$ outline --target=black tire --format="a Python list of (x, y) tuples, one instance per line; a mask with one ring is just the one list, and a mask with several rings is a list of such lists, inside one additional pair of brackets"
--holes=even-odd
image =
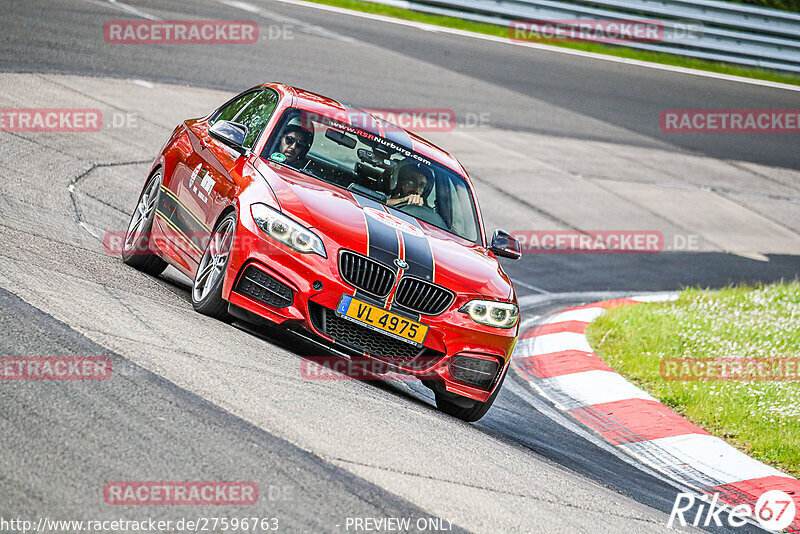
[(122, 255), (123, 262), (145, 273), (156, 276), (162, 273), (169, 264), (150, 250), (150, 239), (156, 211), (160, 196), (160, 188), (162, 180), (162, 172), (159, 168), (151, 176), (145, 186), (138, 200), (130, 221), (123, 244)]
[[(210, 237), (208, 244), (195, 273), (191, 295), (193, 308), (199, 313), (229, 322), (234, 318), (228, 313), (228, 302), (222, 298), (222, 289), (231, 249), (235, 239), (235, 232), (237, 221), (236, 213), (231, 211), (221, 218), (216, 225)], [(224, 259), (219, 258), (224, 254)]]
[(449, 399), (446, 393), (435, 390), (436, 405), (439, 410), (449, 415), (470, 423), (478, 421), (486, 414), (493, 404), (503, 384), (505, 377), (505, 372), (499, 383), (490, 397), (484, 402), (476, 401), (472, 401), (471, 405), (466, 407), (459, 406), (465, 402), (456, 403)]

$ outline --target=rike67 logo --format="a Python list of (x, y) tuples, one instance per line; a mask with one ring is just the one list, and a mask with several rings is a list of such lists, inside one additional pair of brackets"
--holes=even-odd
[(699, 497), (689, 493), (678, 493), (667, 523), (667, 527), (671, 528), (675, 522), (684, 527), (689, 524), (693, 526), (706, 527), (713, 525), (722, 527), (724, 523), (732, 527), (739, 527), (744, 525), (748, 522), (748, 518), (753, 518), (765, 529), (771, 531), (782, 531), (792, 524), (796, 516), (796, 505), (791, 495), (779, 490), (771, 490), (764, 493), (758, 498), (754, 508), (749, 504), (739, 504), (731, 507), (719, 502), (719, 493), (714, 493), (713, 496), (703, 495)]

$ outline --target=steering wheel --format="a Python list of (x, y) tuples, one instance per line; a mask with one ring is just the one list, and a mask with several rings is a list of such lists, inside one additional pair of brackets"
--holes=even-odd
[(439, 214), (432, 208), (426, 204), (421, 206), (413, 204), (409, 206), (408, 202), (404, 202), (393, 207), (398, 208), (403, 207), (401, 211), (416, 218), (438, 227), (443, 228), (449, 228)]
[(410, 203), (406, 202), (401, 206), (405, 209), (402, 210), (403, 212), (418, 218), (425, 220), (425, 216), (429, 214), (433, 211), (431, 208), (426, 205), (408, 204)]
[(428, 207), (426, 203), (421, 204), (423, 205), (414, 204), (410, 204), (409, 201), (403, 201), (403, 202), (389, 206), (395, 208), (407, 207), (409, 206), (417, 208), (423, 208)]

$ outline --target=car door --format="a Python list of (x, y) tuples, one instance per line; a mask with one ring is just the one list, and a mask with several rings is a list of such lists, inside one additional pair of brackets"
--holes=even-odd
[[(163, 218), (166, 224), (159, 226), (168, 241), (159, 246), (187, 270), (193, 270), (198, 257), (198, 248), (202, 252), (208, 229), (204, 221), (204, 203), (195, 201), (200, 197), (191, 195), (191, 189), (201, 172), (204, 159), (201, 153), (207, 150), (204, 139), (208, 137), (208, 123), (200, 118), (184, 121), (180, 133), (169, 152), (175, 163), (171, 173), (164, 178), (159, 215)], [(223, 119), (228, 120), (234, 117), (258, 94), (258, 90), (251, 90), (236, 96), (217, 110), (211, 117), (211, 121)]]
[(236, 178), (238, 174), (234, 169), (242, 156), (240, 152), (209, 135), (208, 130), (217, 120), (228, 120), (245, 125), (248, 130), (243, 147), (249, 149), (253, 147), (273, 113), (278, 102), (278, 95), (273, 90), (264, 88), (243, 95), (242, 99), (231, 103), (229, 108), (224, 108), (207, 121), (189, 124), (190, 135), (193, 139), (192, 144), (197, 147), (193, 152), (192, 157), (187, 158), (187, 172), (178, 193), (182, 204), (188, 208), (185, 217), (185, 226), (194, 229), (196, 233), (186, 251), (197, 264), (205, 249), (207, 238), (223, 209), (230, 205), (238, 191)]

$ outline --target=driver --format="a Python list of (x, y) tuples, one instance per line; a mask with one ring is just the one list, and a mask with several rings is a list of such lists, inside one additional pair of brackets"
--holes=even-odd
[(425, 206), (425, 201), (423, 196), (426, 191), (427, 185), (432, 178), (428, 169), (422, 167), (415, 163), (402, 165), (398, 170), (397, 177), (397, 183), (386, 203), (390, 206), (402, 204)]
[(279, 152), (285, 156), (284, 163), (296, 168), (303, 168), (307, 162), (305, 157), (309, 150), (313, 141), (313, 133), (297, 124), (290, 123), (285, 127), (280, 139)]

